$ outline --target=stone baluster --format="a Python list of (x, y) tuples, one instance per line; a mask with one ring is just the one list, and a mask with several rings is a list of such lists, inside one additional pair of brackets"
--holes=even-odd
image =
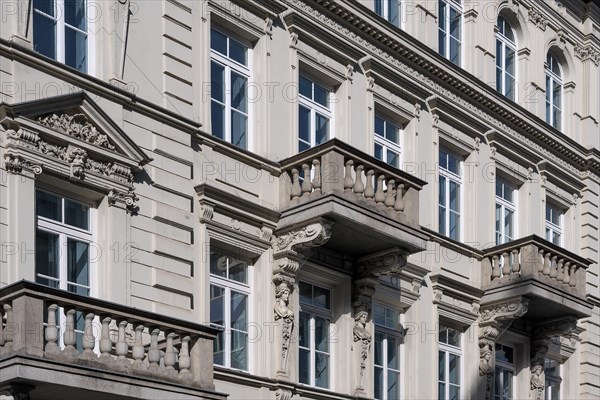
[(362, 181), (362, 174), (364, 169), (364, 165), (358, 165), (355, 170), (356, 174), (355, 180), (354, 187), (353, 189), (354, 193), (360, 194), (364, 193), (365, 189), (365, 185)]
[(65, 331), (63, 334), (63, 340), (65, 347), (63, 354), (74, 356), (78, 354), (78, 352), (75, 346), (76, 342), (75, 322), (76, 310), (74, 309), (69, 309), (66, 313)]
[(110, 324), (112, 320), (109, 316), (102, 319), (101, 338), (99, 343), (99, 347), (101, 354), (101, 358), (103, 362), (108, 362), (112, 361), (112, 357), (110, 355), (112, 348), (112, 342), (110, 338)]
[(92, 313), (88, 313), (85, 317), (84, 325), (84, 329), (82, 341), (82, 345), (84, 350), (82, 356), (86, 358), (97, 358), (93, 350), (95, 346), (95, 339), (93, 329), (93, 320), (96, 316)]
[(555, 255), (551, 257), (550, 266), (551, 267), (549, 276), (552, 278), (556, 278), (557, 274), (557, 258), (559, 258)]
[(562, 282), (564, 277), (564, 259), (562, 258), (558, 261), (557, 268), (557, 272), (556, 279), (560, 282)]
[(293, 168), (291, 171), (292, 175), (292, 184), (291, 193), (292, 199), (294, 199), (300, 197), (301, 193), (302, 193), (301, 188), (299, 181), (299, 172), (297, 168)]
[(128, 354), (129, 346), (125, 339), (125, 330), (128, 324), (128, 321), (121, 321), (118, 326), (118, 338), (115, 346), (115, 350), (118, 357), (116, 361), (122, 364), (127, 364), (127, 358), (126, 358)]
[(510, 276), (510, 269), (511, 271), (510, 264), (509, 253), (510, 252), (506, 251), (502, 253), (502, 258), (503, 262), (502, 263), (502, 276)]
[(166, 347), (164, 357), (165, 374), (174, 376), (177, 374), (174, 367), (176, 362), (176, 355), (175, 350), (173, 345), (173, 341), (176, 335), (176, 334), (172, 332), (167, 335)]
[(544, 257), (544, 264), (543, 273), (544, 275), (548, 275), (550, 274), (551, 262), (550, 260), (551, 256), (549, 252), (545, 252)]
[(374, 197), (374, 189), (373, 182), (374, 174), (375, 174), (373, 170), (368, 170), (366, 174), (366, 185), (364, 193), (365, 198), (370, 199)]
[(542, 272), (543, 274), (544, 264), (544, 252), (541, 248), (538, 252), (538, 256), (539, 260), (538, 265), (537, 272)]
[(310, 173), (310, 168), (309, 164), (306, 163), (302, 165), (303, 174), (304, 178), (301, 186), (302, 196), (306, 193), (311, 193), (312, 191), (312, 185)]
[(385, 179), (385, 175), (380, 175), (377, 179), (377, 184), (375, 196), (375, 202), (378, 204), (383, 203), (385, 199), (385, 194), (383, 188), (383, 184)]
[(179, 354), (179, 377), (182, 379), (191, 379), (192, 375), (190, 371), (191, 361), (189, 350), (189, 344), (191, 340), (190, 336), (185, 336), (182, 340), (180, 353)]
[(3, 333), (4, 349), (5, 347), (6, 352), (12, 352), (13, 348), (14, 323), (12, 306), (9, 304), (4, 304), (3, 308), (5, 312), (6, 318), (6, 324)]
[(133, 363), (132, 367), (138, 369), (143, 369), (144, 367), (143, 361), (145, 352), (142, 336), (144, 330), (144, 326), (140, 324), (135, 329), (135, 336), (134, 338), (135, 342), (132, 348), (132, 353)]
[(158, 372), (160, 369), (159, 365), (160, 359), (160, 351), (158, 347), (158, 337), (160, 330), (156, 328), (151, 331), (151, 341), (150, 346), (148, 352), (148, 358), (149, 366), (148, 370), (154, 372)]
[(320, 160), (316, 159), (313, 162), (314, 177), (313, 180), (312, 185), (315, 192), (321, 192), (321, 165)]
[(353, 160), (349, 160), (345, 163), (344, 184), (344, 190), (352, 190), (352, 189), (354, 185), (354, 181), (352, 177), (352, 170)]
[(405, 204), (404, 201), (404, 194), (403, 192), (404, 188), (404, 184), (400, 184), (397, 186), (396, 193), (396, 200), (394, 205), (394, 209), (400, 212), (404, 211)]
[(570, 277), (569, 286), (572, 287), (576, 287), (577, 282), (576, 278), (575, 273), (577, 269), (575, 264), (572, 264), (570, 268)]
[(520, 269), (520, 267), (519, 250), (517, 249), (513, 249), (512, 252), (512, 272), (519, 275), (521, 267)]
[(564, 265), (564, 273), (562, 281), (563, 283), (568, 284), (570, 283), (570, 278), (571, 280), (570, 273), (570, 261), (566, 261)]
[(385, 198), (384, 205), (388, 207), (393, 207), (395, 202), (394, 194), (395, 188), (395, 180), (391, 179), (390, 179), (387, 184), (386, 196)]
[(60, 351), (59, 347), (57, 343), (58, 339), (58, 333), (56, 313), (57, 313), (58, 307), (56, 304), (53, 304), (48, 307), (48, 318), (47, 325), (45, 331), (45, 337), (46, 343), (45, 348), (45, 352), (53, 354), (58, 354)]
[(501, 274), (500, 273), (499, 261), (499, 257), (498, 255), (494, 255), (493, 257), (492, 255), (492, 280), (499, 278), (500, 278)]

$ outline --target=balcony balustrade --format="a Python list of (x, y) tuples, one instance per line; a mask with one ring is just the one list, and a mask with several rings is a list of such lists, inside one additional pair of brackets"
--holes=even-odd
[[(72, 366), (86, 371), (85, 375), (112, 381), (119, 381), (127, 386), (145, 386), (147, 391), (136, 392), (145, 398), (159, 398), (170, 392), (175, 393), (169, 398), (225, 398), (214, 393), (212, 356), (213, 350), (213, 340), (218, 331), (209, 327), (156, 314), (23, 281), (0, 289), (0, 368), (4, 369), (0, 384), (14, 381), (23, 382), (35, 386), (46, 387), (50, 378), (59, 385), (78, 381), (70, 375), (67, 379), (60, 379), (61, 372), (69, 374)], [(10, 369), (20, 364), (18, 357), (36, 360), (33, 364), (25, 363), (32, 371), (23, 375), (24, 368)], [(44, 363), (51, 364), (54, 373), (34, 374), (38, 368), (45, 368)], [(83, 318), (83, 329), (78, 325), (76, 318)], [(43, 391), (35, 394), (34, 398), (44, 398)], [(105, 383), (105, 388), (111, 391), (115, 389)], [(101, 383), (98, 388), (88, 389), (102, 391)], [(145, 384), (148, 380), (156, 382), (151, 385)], [(132, 395), (126, 388), (123, 394)]]

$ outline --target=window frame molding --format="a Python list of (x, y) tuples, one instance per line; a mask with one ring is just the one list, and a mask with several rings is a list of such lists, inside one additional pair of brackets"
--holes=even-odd
[[(506, 17), (500, 12), (497, 18), (502, 17), (505, 23), (511, 30), (515, 39), (513, 42), (503, 34), (499, 32), (498, 24), (498, 19), (494, 27), (496, 43), (500, 42), (501, 44), (502, 57), (501, 68), (501, 90), (498, 90), (498, 82), (496, 82), (496, 90), (511, 101), (518, 101), (518, 72), (519, 68), (518, 51), (518, 38), (517, 31)], [(508, 74), (506, 67), (506, 49), (508, 48), (514, 52), (514, 75), (513, 77), (514, 81), (513, 96), (511, 99), (506, 93), (506, 74)], [(496, 58), (498, 58), (499, 54), (496, 54)], [(497, 63), (495, 68), (498, 68)]]
[[(300, 133), (299, 129), (300, 117), (300, 107), (306, 107), (310, 112), (310, 138), (309, 149), (318, 145), (316, 142), (316, 132), (315, 128), (316, 120), (316, 114), (318, 113), (329, 119), (329, 128), (326, 141), (335, 137), (335, 105), (336, 101), (335, 94), (335, 88), (322, 79), (310, 72), (305, 69), (300, 68), (297, 74), (298, 83), (297, 100), (298, 100), (296, 110), (298, 121), (296, 128), (296, 135), (297, 139), (295, 142), (296, 152), (300, 152)], [(314, 85), (316, 84), (329, 91), (328, 100), (329, 107), (326, 107), (313, 100), (306, 97), (300, 93), (300, 78), (302, 77), (311, 81), (311, 88), (314, 98)]]
[[(444, 380), (445, 388), (444, 399), (449, 398), (449, 390), (450, 386), (449, 377), (449, 359), (448, 354), (458, 355), (460, 357), (459, 368), (459, 399), (464, 390), (465, 382), (464, 372), (465, 370), (465, 352), (464, 348), (465, 340), (465, 332), (453, 324), (442, 319), (438, 319), (437, 340), (438, 368), (437, 385), (438, 399), (440, 398), (439, 387), (439, 354), (442, 350), (446, 354), (445, 359), (445, 367), (444, 365), (445, 373)], [(439, 333), (441, 325), (442, 326), (453, 329), (460, 333), (460, 347), (453, 346), (439, 341)]]
[[(437, 26), (438, 40), (438, 49), (437, 53), (447, 60), (461, 68), (464, 66), (464, 24), (465, 10), (461, 0), (438, 0), (438, 16), (437, 14), (438, 22)], [(444, 44), (446, 49), (446, 54), (442, 54), (439, 45), (439, 34), (442, 30), (440, 26), (440, 20), (441, 22), (440, 14), (441, 10), (439, 6), (440, 2), (444, 3), (447, 9), (451, 7), (460, 14), (460, 28), (459, 50), (458, 63), (454, 63), (450, 58), (450, 13), (446, 11), (444, 20), (447, 28), (443, 30), (444, 34)]]
[[(400, 29), (404, 29), (404, 23), (403, 18), (405, 10), (404, 9), (404, 0), (375, 0), (373, 6), (373, 12), (380, 17), (385, 19), (389, 23), (394, 26)], [(394, 24), (393, 22), (389, 20), (389, 15), (388, 15), (390, 7), (390, 1), (397, 1), (398, 14), (397, 16), (398, 20), (398, 24)], [(377, 12), (377, 1), (381, 2), (381, 6), (383, 11), (382, 15)]]
[[(511, 395), (510, 400), (516, 400), (519, 396), (519, 392), (517, 386), (517, 367), (516, 356), (517, 346), (511, 343), (506, 343), (502, 341), (497, 341), (494, 346), (499, 344), (503, 346), (510, 347), (513, 351), (513, 364), (494, 359), (494, 375), (496, 375), (495, 370), (499, 368), (505, 371), (512, 372), (512, 380), (511, 385), (512, 391)], [(492, 386), (492, 391), (491, 395), (494, 400), (496, 399), (495, 392), (495, 377)], [(494, 358), (495, 356), (495, 349), (494, 347)], [(501, 400), (504, 396), (500, 396)]]
[[(545, 208), (544, 227), (544, 236), (546, 240), (553, 243), (554, 242), (547, 238), (547, 234), (546, 230), (550, 228), (551, 233), (558, 233), (560, 236), (560, 243), (556, 244), (559, 246), (564, 246), (565, 216), (568, 210), (564, 210), (566, 209), (560, 204), (547, 195), (545, 201), (546, 210)], [(559, 217), (559, 221), (558, 225), (550, 221), (546, 217), (548, 208), (550, 208), (560, 212), (558, 216)]]
[[(464, 157), (459, 153), (446, 146), (440, 144), (438, 147), (438, 155), (437, 159), (438, 165), (437, 177), (438, 181), (437, 188), (438, 194), (437, 198), (438, 212), (437, 214), (438, 226), (437, 232), (446, 237), (452, 240), (461, 241), (463, 240), (464, 222), (464, 180), (462, 173), (464, 170)], [(459, 185), (459, 222), (458, 227), (459, 231), (458, 238), (452, 239), (449, 234), (450, 230), (449, 224), (450, 218), (449, 208), (450, 200), (449, 194), (450, 194), (449, 184), (445, 185), (445, 196), (447, 203), (443, 205), (446, 209), (446, 230), (444, 233), (440, 232), (439, 207), (440, 207), (439, 196), (439, 177), (444, 177), (447, 183), (451, 180)], [(452, 155), (459, 160), (458, 169), (461, 174), (458, 175), (444, 168), (439, 165), (439, 151), (445, 151), (448, 155)]]
[[(545, 87), (551, 89), (550, 93), (546, 89), (545, 98), (545, 103), (546, 107), (550, 106), (550, 116), (546, 110), (545, 123), (563, 133), (564, 122), (565, 102), (564, 92), (565, 92), (564, 88), (565, 84), (564, 75), (565, 73), (564, 68), (560, 60), (552, 50), (550, 48), (546, 53), (546, 58), (544, 61), (544, 74), (545, 80), (547, 83), (549, 78), (550, 84)], [(553, 83), (558, 83), (560, 87), (560, 91), (559, 95), (561, 106), (559, 109), (560, 113), (560, 119), (557, 125), (553, 118), (554, 100), (552, 94), (554, 94)], [(560, 76), (553, 72), (550, 68), (550, 66), (547, 61), (548, 56), (552, 57), (556, 62), (560, 71)]]
[[(374, 334), (373, 339), (375, 342), (377, 333), (380, 333), (384, 335), (384, 341), (382, 345), (383, 365), (379, 366), (375, 364), (375, 359), (373, 355), (373, 369), (380, 367), (383, 371), (383, 388), (382, 393), (386, 394), (379, 400), (387, 400), (388, 371), (396, 372), (398, 375), (398, 386), (397, 390), (398, 398), (402, 398), (402, 394), (401, 390), (402, 386), (402, 375), (403, 353), (401, 349), (404, 339), (402, 328), (401, 320), (403, 313), (396, 307), (391, 307), (384, 302), (374, 301), (372, 305), (372, 318)], [(396, 312), (397, 316), (397, 329), (395, 329), (375, 323), (374, 316), (374, 310), (376, 305)], [(387, 340), (388, 336), (394, 337), (397, 341), (398, 370), (390, 369), (388, 366), (388, 361), (387, 357), (388, 353), (388, 347), (389, 342)]]
[[(519, 209), (518, 202), (518, 197), (519, 191), (517, 185), (510, 181), (502, 177), (497, 172), (496, 176), (495, 187), (495, 192), (497, 188), (496, 186), (499, 182), (502, 184), (505, 191), (507, 187), (512, 192), (513, 202), (510, 202), (502, 197), (495, 193), (494, 212), (496, 211), (496, 206), (500, 205), (501, 214), (500, 215), (501, 218), (500, 223), (500, 233), (494, 228), (496, 240), (498, 234), (500, 234), (501, 242), (495, 244), (498, 245), (507, 243), (518, 238), (518, 217), (519, 219), (518, 210)], [(511, 237), (509, 241), (505, 241), (506, 235), (504, 224), (502, 223), (505, 209), (513, 212), (512, 227), (513, 233), (513, 237)]]
[[(374, 123), (373, 135), (374, 139), (373, 152), (375, 145), (379, 144), (382, 147), (383, 161), (389, 164), (387, 158), (387, 150), (390, 150), (398, 155), (398, 164), (395, 168), (402, 169), (403, 155), (403, 143), (405, 127), (405, 124), (401, 124), (393, 120), (387, 115), (376, 108), (374, 114), (374, 118), (373, 125)], [(397, 129), (398, 141), (400, 143), (395, 143), (388, 139), (380, 135), (375, 132), (375, 119), (379, 118), (384, 121), (385, 128), (389, 124), (393, 125)]]

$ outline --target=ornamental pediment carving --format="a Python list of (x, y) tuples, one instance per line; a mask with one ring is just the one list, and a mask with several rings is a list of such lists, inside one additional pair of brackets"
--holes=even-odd
[(11, 105), (0, 103), (0, 122), (4, 129), (6, 152), (4, 162), (9, 172), (19, 173), (24, 169), (28, 169), (37, 174), (47, 172), (74, 180), (86, 181), (89, 185), (105, 188), (107, 192), (114, 189), (122, 191), (132, 187), (134, 173), (151, 160), (87, 94), (79, 93)]

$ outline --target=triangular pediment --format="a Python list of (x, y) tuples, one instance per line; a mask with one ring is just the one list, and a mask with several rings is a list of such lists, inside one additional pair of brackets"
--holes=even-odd
[(52, 141), (78, 145), (84, 148), (90, 153), (95, 153), (106, 159), (112, 159), (131, 168), (135, 171), (151, 160), (103, 110), (85, 91), (71, 94), (53, 97), (10, 105), (0, 103), (0, 119), (5, 126), (16, 123), (46, 134), (51, 137)]

